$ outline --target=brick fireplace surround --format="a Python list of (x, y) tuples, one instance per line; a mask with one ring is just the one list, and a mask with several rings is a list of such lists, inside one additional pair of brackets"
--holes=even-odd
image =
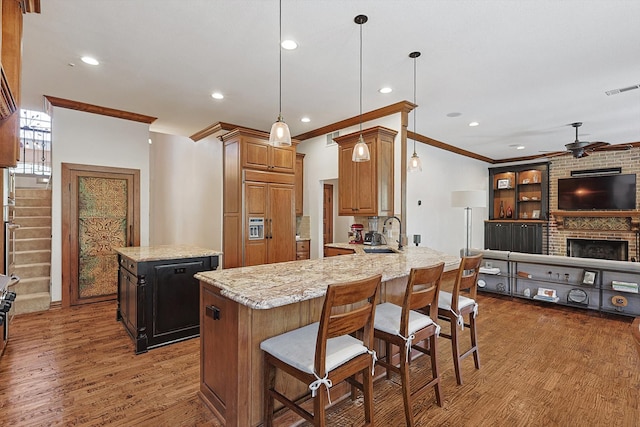
[[(622, 174), (635, 174), (640, 179), (640, 147), (624, 151), (596, 152), (590, 153), (587, 157), (576, 159), (568, 155), (553, 158), (550, 163), (550, 181), (549, 204), (551, 215), (549, 226), (548, 254), (563, 256), (567, 255), (567, 239), (618, 240), (624, 240), (628, 242), (628, 252), (629, 260), (637, 259), (638, 248), (636, 241), (636, 235), (640, 227), (640, 214), (638, 204), (640, 200), (640, 194), (636, 195), (636, 211), (626, 212), (604, 212), (600, 216), (596, 213), (584, 213), (572, 212), (566, 216), (558, 212), (557, 201), (558, 190), (557, 182), (558, 178), (569, 178), (571, 171), (617, 167), (622, 167)], [(637, 184), (637, 191), (640, 193), (640, 184)]]

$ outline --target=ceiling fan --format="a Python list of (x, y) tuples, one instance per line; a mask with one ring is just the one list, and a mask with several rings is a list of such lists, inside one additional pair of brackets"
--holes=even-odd
[(582, 158), (588, 156), (589, 152), (605, 150), (610, 149), (615, 151), (620, 150), (627, 150), (633, 147), (625, 145), (619, 146), (620, 145), (613, 146), (606, 142), (602, 142), (600, 141), (596, 142), (580, 141), (578, 137), (578, 128), (582, 126), (582, 122), (575, 122), (570, 124), (571, 126), (575, 128), (575, 141), (571, 143), (565, 144), (566, 151), (558, 151), (544, 156), (547, 157), (552, 157), (564, 155), (571, 153), (574, 158)]

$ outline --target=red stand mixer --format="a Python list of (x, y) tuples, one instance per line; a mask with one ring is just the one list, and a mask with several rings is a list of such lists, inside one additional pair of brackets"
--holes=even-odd
[(362, 224), (352, 224), (350, 229), (349, 236), (349, 243), (352, 244), (363, 244), (364, 240), (363, 231), (364, 228)]

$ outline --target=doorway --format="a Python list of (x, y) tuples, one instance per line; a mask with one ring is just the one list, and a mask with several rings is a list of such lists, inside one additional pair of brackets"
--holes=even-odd
[(333, 243), (333, 185), (328, 184), (324, 184), (323, 191), (323, 246), (329, 243)]
[(118, 257), (112, 248), (139, 245), (140, 235), (139, 229), (140, 217), (140, 170), (62, 163), (62, 302), (62, 307), (115, 299), (117, 292), (118, 270)]

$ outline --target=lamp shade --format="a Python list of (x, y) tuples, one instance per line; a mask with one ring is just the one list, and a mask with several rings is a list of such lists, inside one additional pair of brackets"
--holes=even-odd
[(463, 191), (453, 191), (451, 194), (451, 207), (486, 207), (487, 202), (486, 197), (486, 192), (482, 190), (467, 190)]

